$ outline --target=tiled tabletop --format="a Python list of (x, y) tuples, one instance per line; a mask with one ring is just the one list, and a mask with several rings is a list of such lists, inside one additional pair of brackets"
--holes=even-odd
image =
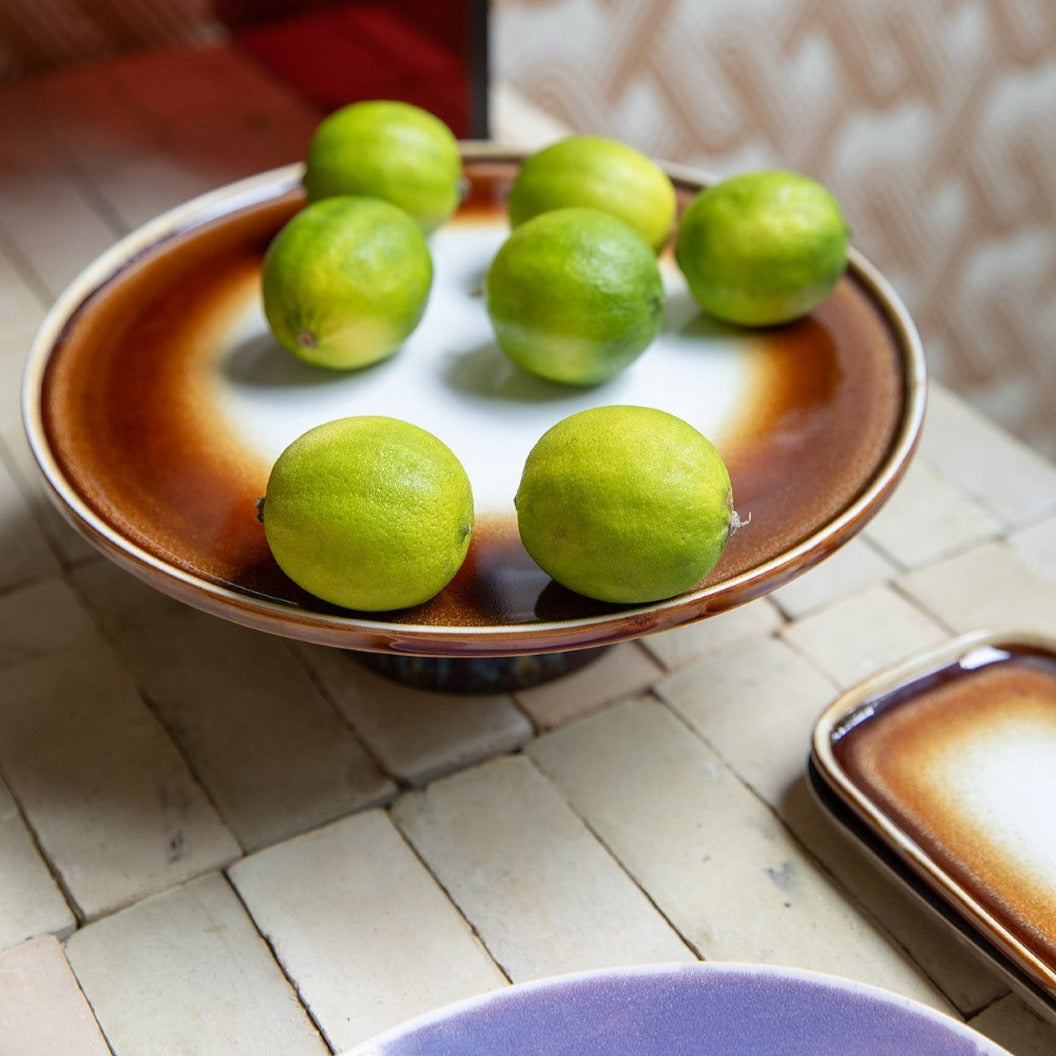
[[(552, 974), (622, 964), (713, 959), (801, 966), (873, 983), (965, 1018), (1016, 1056), (1052, 1056), (1056, 1028), (1039, 1018), (981, 960), (836, 830), (809, 793), (804, 770), (813, 722), (840, 689), (925, 646), (980, 627), (1017, 625), (1056, 633), (1056, 470), (940, 387), (933, 385), (921, 449), (898, 493), (859, 537), (822, 565), (767, 598), (692, 626), (615, 647), (580, 672), (522, 692), (480, 697), (439, 696), (380, 679), (345, 653), (268, 638), (180, 606), (116, 569), (72, 533), (46, 503), (22, 436), (17, 398), (26, 348), (48, 304), (83, 264), (133, 226), (192, 194), (299, 157), (317, 116), (238, 56), (221, 48), (140, 55), (13, 85), (0, 92), (0, 808), (0, 1054), (337, 1054), (383, 1028), (456, 999)], [(499, 90), (494, 121), (500, 137), (530, 145), (552, 129)]]

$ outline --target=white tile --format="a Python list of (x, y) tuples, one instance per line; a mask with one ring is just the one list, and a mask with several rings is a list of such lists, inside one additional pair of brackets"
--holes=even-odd
[(109, 1056), (110, 1050), (68, 964), (58, 941), (51, 936), (32, 940), (0, 953), (0, 1056), (70, 1056)]
[(803, 845), (829, 869), (845, 890), (869, 915), (878, 920), (962, 1014), (969, 1015), (1007, 993), (1008, 985), (951, 926), (877, 863), (855, 838), (836, 827), (836, 823), (822, 808), (804, 776), (785, 792), (781, 805), (782, 818)]
[(774, 591), (771, 596), (780, 609), (791, 618), (796, 618), (871, 586), (884, 583), (894, 578), (896, 571), (893, 565), (861, 537), (851, 540), (819, 564), (807, 570), (786, 585)]
[(409, 785), (422, 785), (438, 776), (523, 746), (532, 737), (532, 727), (507, 694), (458, 694), (431, 692), (407, 686), (372, 672), (343, 651), (319, 647), (300, 647), (301, 654), (348, 720), (389, 773)]
[(6, 667), (34, 658), (61, 655), (81, 647), (100, 643), (97, 630), (89, 614), (67, 584), (57, 577), (50, 577), (0, 596), (0, 674)]
[(166, 597), (108, 563), (100, 561), (78, 569), (73, 578), (90, 606), (96, 611), (140, 687), (174, 738), (243, 848), (254, 850), (357, 809), (387, 801), (395, 792), (395, 784), (385, 776), (284, 641), (201, 613)]
[(854, 905), (757, 797), (661, 703), (644, 699), (620, 703), (596, 715), (542, 737), (529, 753), (562, 790), (572, 806), (638, 882), (657, 907), (704, 958), (787, 964), (860, 979), (944, 1008), (948, 1005), (897, 945)]
[(780, 612), (768, 598), (762, 598), (679, 628), (643, 637), (639, 643), (670, 672), (697, 660), (722, 653), (748, 640), (765, 636), (777, 629), (782, 623)]
[(29, 511), (56, 554), (67, 564), (95, 553), (91, 546), (66, 523), (46, 496), (42, 476), (31, 454), (22, 421), (21, 398), (23, 374), (27, 357), (33, 338), (31, 332), (21, 332), (5, 337), (0, 335), (0, 440), (10, 458), (9, 468)]
[(239, 848), (113, 654), (69, 595), (48, 582), (44, 587), (0, 596), (0, 640), (7, 651), (0, 677), (0, 766), (41, 846), (83, 916), (91, 918), (233, 859)]
[(59, 572), (59, 565), (14, 478), (9, 471), (4, 459), (0, 456), (0, 591)]
[(74, 916), (38, 851), (6, 784), (0, 779), (0, 949), (12, 946), (26, 939), (47, 933), (64, 935), (73, 930), (76, 923)]
[(910, 602), (888, 587), (873, 587), (789, 624), (782, 632), (783, 637), (840, 686), (848, 687), (949, 637), (945, 628)]
[(886, 505), (866, 528), (865, 535), (903, 567), (917, 567), (1001, 534), (1004, 526), (998, 517), (927, 463), (919, 458), (911, 467)]
[(373, 811), (353, 816), (248, 857), (231, 868), (230, 875), (248, 909), (332, 1048), (338, 1052), (410, 1017), (504, 985), (506, 981), (461, 916), (382, 812)]
[(140, 152), (91, 175), (92, 184), (108, 213), (119, 220), (122, 230), (130, 230), (191, 199), (239, 180), (299, 159), (299, 155), (282, 149), (282, 144), (255, 123), (229, 121), (219, 129), (189, 131)]
[(43, 318), (48, 302), (30, 286), (24, 275), (20, 273), (17, 260), (13, 259), (10, 249), (0, 239), (0, 336), (8, 336), (36, 330)]
[(625, 642), (611, 648), (579, 670), (534, 687), (517, 691), (514, 696), (539, 729), (549, 729), (595, 710), (611, 701), (640, 691), (654, 682), (662, 673), (662, 669), (636, 642)]
[(1056, 585), (1056, 516), (1051, 516), (1009, 534), (1008, 542), (1021, 561), (1050, 584)]
[(929, 386), (928, 407), (920, 447), (920, 454), (1007, 524), (1013, 526), (1056, 509), (1056, 466), (997, 426), (966, 403), (939, 385)]
[(56, 297), (81, 270), (115, 241), (121, 231), (101, 215), (85, 187), (69, 174), (56, 167), (35, 166), (0, 170), (0, 225), (31, 273), (34, 286), (40, 285), (52, 298)]
[(812, 853), (842, 882), (847, 892), (890, 931), (961, 1011), (975, 1010), (1004, 992), (1004, 987), (956, 942), (947, 924), (936, 922), (916, 901), (873, 868), (861, 847), (840, 839), (806, 789), (805, 775), (813, 728), (821, 713), (838, 693), (835, 684), (779, 639), (767, 639), (694, 667), (659, 683), (655, 691), (682, 715), (749, 786), (765, 799)]
[(177, 206), (230, 181), (213, 177), (182, 161), (164, 147), (154, 146), (149, 152), (139, 152), (123, 161), (121, 165), (93, 175), (92, 182), (111, 214), (116, 218), (122, 232), (131, 231)]
[(196, 1056), (255, 1056), (262, 1053), (282, 1053), (286, 1056), (323, 1056), (329, 1051), (233, 891), (221, 874), (210, 874), (184, 886), (168, 891), (83, 928), (67, 941), (68, 958), (115, 1053), (125, 1056), (156, 1056), (160, 1053), (192, 1053)]
[(910, 573), (901, 580), (901, 589), (958, 633), (991, 628), (996, 630), (1025, 628), (1056, 635), (1056, 585), (1045, 580), (1006, 543), (987, 543), (949, 559)]
[(1056, 1051), (1056, 1024), (1047, 1019), (1043, 1019), (1018, 997), (1010, 995), (986, 1009), (970, 1021), (972, 1027), (1006, 1049), (1015, 1056), (1049, 1056)]
[(839, 693), (834, 683), (781, 640), (768, 637), (703, 662), (658, 682), (654, 691), (671, 705), (759, 795), (779, 811), (783, 794), (804, 772), (813, 726), (819, 714)]
[(509, 978), (515, 983), (555, 974), (634, 963), (693, 960), (693, 954), (537, 769), (524, 756), (496, 760), (433, 784), (423, 792), (403, 796), (393, 807), (393, 818), (472, 925)]

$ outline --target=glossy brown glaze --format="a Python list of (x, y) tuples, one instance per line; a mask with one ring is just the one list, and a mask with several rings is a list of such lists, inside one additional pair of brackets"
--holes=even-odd
[[(916, 845), (935, 870), (924, 874), (955, 905), (959, 888), (997, 924), (989, 939), (999, 945), (1009, 935), (1047, 967), (1050, 992), (1056, 979), (1056, 883), (1040, 852), (1051, 845), (1054, 826), (1046, 822), (1042, 831), (1020, 833), (1001, 830), (1001, 820), (1008, 808), (1025, 819), (1038, 810), (1051, 818), (1051, 803), (1038, 803), (1045, 790), (1020, 788), (1038, 746), (1056, 744), (1056, 657), (1040, 647), (1011, 644), (994, 651), (987, 662), (968, 670), (955, 660), (860, 703), (846, 723), (847, 730), (833, 739), (833, 756), (849, 782), (887, 819), (890, 827)], [(1005, 805), (1001, 800), (1014, 795), (1019, 801)], [(969, 783), (973, 795), (964, 795), (965, 782)], [(1023, 957), (1005, 949), (1021, 964)]]
[[(209, 405), (212, 336), (258, 291), (260, 261), (272, 235), (303, 201), (288, 178), (270, 196), (175, 232), (143, 248), (76, 305), (48, 353), (39, 395), (42, 441), (56, 464), (50, 481), (72, 521), (127, 568), (186, 601), (253, 626), (349, 647), (490, 654), (602, 644), (686, 622), (756, 597), (825, 557), (856, 531), (884, 500), (910, 453), (922, 380), (909, 339), (862, 272), (853, 268), (819, 309), (804, 321), (743, 337), (744, 356), (754, 358), (754, 389), (724, 451), (733, 478), (736, 507), (751, 525), (733, 536), (723, 560), (694, 597), (632, 610), (590, 602), (551, 583), (523, 552), (512, 517), (481, 517), (465, 567), (441, 596), (413, 610), (367, 617), (338, 610), (306, 595), (283, 575), (270, 556), (253, 505), (264, 489), (269, 466), (243, 446)], [(486, 154), (466, 157), (469, 192), (455, 224), (499, 216), (518, 159)], [(703, 342), (720, 330), (700, 316), (692, 324)], [(683, 202), (694, 187), (682, 182)]]

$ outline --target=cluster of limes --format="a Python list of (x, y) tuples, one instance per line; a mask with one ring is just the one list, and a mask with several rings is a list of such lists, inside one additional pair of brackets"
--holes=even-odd
[[(485, 280), (485, 307), (499, 345), (516, 365), (555, 382), (585, 386), (609, 380), (635, 360), (655, 339), (663, 323), (666, 290), (656, 258), (675, 237), (674, 257), (699, 305), (717, 318), (740, 325), (769, 326), (808, 313), (828, 294), (846, 267), (847, 226), (836, 202), (822, 186), (796, 173), (768, 172), (732, 177), (698, 193), (679, 219), (673, 182), (659, 166), (628, 145), (600, 137), (572, 136), (525, 158), (507, 195), (511, 232), (494, 257)], [(280, 344), (305, 361), (335, 369), (357, 369), (390, 356), (419, 325), (434, 275), (428, 237), (460, 203), (461, 155), (451, 130), (431, 114), (402, 102), (372, 101), (345, 106), (321, 122), (309, 146), (303, 181), (308, 203), (275, 235), (262, 264), (262, 300), (269, 327)], [(621, 604), (654, 601), (689, 591), (716, 565), (737, 522), (728, 469), (713, 445), (687, 422), (652, 407), (607, 406), (571, 415), (543, 434), (526, 461), (515, 501), (520, 534), (528, 554), (557, 582), (590, 597)], [(433, 598), (454, 577), (467, 555), (474, 517), (471, 483), (455, 454), (431, 433), (397, 418), (366, 416), (325, 423), (300, 436), (276, 460), (260, 508), (268, 544), (281, 568), (305, 590), (339, 606), (370, 611), (404, 608)]]

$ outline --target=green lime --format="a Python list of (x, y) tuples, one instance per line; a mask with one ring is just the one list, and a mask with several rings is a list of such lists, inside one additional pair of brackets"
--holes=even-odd
[(395, 610), (423, 603), (439, 593), (461, 568), (469, 546), (474, 516), (471, 486), (461, 462), (444, 443), (428, 431), (399, 419), (376, 416), (343, 418), (315, 427), (297, 438), (282, 452), (272, 469), (259, 511), (271, 552), (284, 572), (307, 592), (336, 605), (366, 611)]
[(613, 377), (639, 356), (655, 338), (663, 322), (665, 291), (654, 253), (641, 236), (622, 220), (597, 209), (575, 207), (544, 212), (517, 227), (499, 249), (489, 268), (485, 285), (487, 311), (499, 344), (513, 361), (526, 370), (550, 380), (575, 385), (593, 385)]
[(655, 162), (627, 144), (602, 137), (581, 135), (568, 137), (546, 147), (525, 159), (521, 165), (509, 192), (507, 206), (511, 225), (516, 226), (544, 211), (571, 206), (594, 207), (614, 214), (635, 228), (657, 253), (665, 245), (673, 230), (676, 214), (676, 194), (670, 178)]
[(783, 171), (762, 171), (730, 177), (698, 193), (681, 217), (676, 242), (676, 259), (696, 300), (708, 313), (725, 322), (748, 326), (767, 326), (786, 322), (809, 313), (825, 298), (845, 271), (849, 228), (837, 201), (827, 189), (807, 176)]
[(405, 212), (381, 200), (340, 196), (311, 203), (293, 216), (272, 240), (265, 255), (262, 272), (263, 310), (274, 337), (289, 351), (311, 364), (336, 369), (360, 368), (391, 355), (414, 330), (425, 310), (432, 282), (433, 264), (425, 236)]
[(411, 104), (383, 99), (353, 103), (330, 114), (318, 126), (309, 143), (303, 182), (310, 201), (336, 195), (354, 195), (380, 198), (393, 203), (408, 212), (427, 233), (439, 226), (452, 214), (460, 201), (462, 166), (458, 142), (448, 127), (434, 115)]
[(527, 457), (515, 501), (520, 537), (529, 555), (554, 580), (577, 593), (606, 602), (643, 603), (668, 598), (691, 590), (714, 568), (723, 553), (732, 527), (737, 524), (729, 475), (722, 458), (710, 441), (685, 421), (659, 409), (635, 406), (603, 406), (578, 412), (556, 423), (540, 439)]

